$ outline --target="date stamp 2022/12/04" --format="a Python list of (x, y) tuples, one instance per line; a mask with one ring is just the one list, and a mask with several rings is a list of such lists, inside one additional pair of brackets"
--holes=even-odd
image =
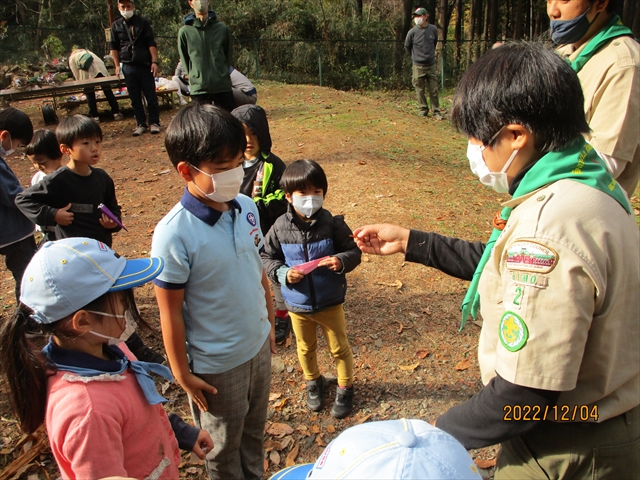
[(598, 421), (598, 405), (555, 405), (542, 407), (538, 405), (519, 405), (504, 405), (503, 410), (504, 414), (503, 421), (536, 421), (547, 420), (559, 422), (577, 422)]

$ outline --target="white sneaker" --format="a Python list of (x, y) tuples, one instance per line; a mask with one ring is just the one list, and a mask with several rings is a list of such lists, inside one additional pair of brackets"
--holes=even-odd
[(147, 131), (147, 127), (141, 125), (137, 127), (132, 134), (134, 136), (139, 136), (143, 134)]
[(187, 105), (187, 101), (183, 98), (180, 98), (179, 103), (179, 105)]
[(124, 119), (124, 117), (122, 113), (117, 113), (113, 115), (115, 121), (120, 121)]

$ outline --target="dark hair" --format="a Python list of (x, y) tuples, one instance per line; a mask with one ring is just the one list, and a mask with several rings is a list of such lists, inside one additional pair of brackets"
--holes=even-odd
[(535, 138), (535, 149), (542, 153), (561, 150), (570, 144), (582, 134), (590, 131), (584, 112), (584, 99), (579, 79), (568, 63), (551, 50), (539, 43), (527, 42), (509, 42), (496, 49), (489, 50), (465, 72), (456, 89), (451, 116), (453, 126), (467, 136), (480, 140), (486, 145), (500, 129), (509, 124), (519, 124), (529, 129)]
[(10, 133), (12, 140), (17, 140), (27, 145), (30, 142), (33, 135), (33, 125), (28, 115), (20, 110), (11, 107), (0, 110), (0, 131), (5, 130)]
[[(4, 323), (0, 331), (0, 370), (6, 377), (9, 387), (9, 397), (14, 413), (17, 417), (22, 430), (27, 433), (32, 433), (44, 422), (47, 402), (47, 378), (56, 372), (55, 366), (48, 363), (38, 348), (27, 338), (27, 332), (40, 330), (46, 334), (69, 338), (75, 336), (65, 328), (66, 323), (61, 320), (50, 324), (41, 324), (30, 318), (33, 310), (21, 303), (13, 317)], [(133, 289), (123, 291), (106, 293), (81, 309), (103, 311), (107, 304), (122, 299), (136, 321), (147, 328), (149, 324), (141, 318), (135, 305)]]
[(307, 188), (321, 188), (326, 196), (328, 188), (328, 181), (325, 173), (321, 166), (316, 161), (304, 159), (295, 161), (286, 167), (280, 180), (280, 185), (285, 193), (291, 194), (295, 191)]
[(87, 139), (97, 139), (102, 140), (103, 134), (99, 124), (91, 118), (87, 116), (78, 114), (63, 119), (56, 129), (55, 134), (60, 144), (72, 147), (75, 141)]
[(166, 131), (165, 142), (167, 153), (175, 168), (180, 161), (185, 161), (197, 167), (204, 162), (222, 162), (231, 157), (235, 157), (243, 153), (246, 147), (246, 139), (242, 125), (238, 120), (229, 113), (219, 108), (209, 104), (203, 105), (194, 103), (182, 109), (171, 121)]
[(25, 154), (30, 155), (44, 155), (47, 159), (58, 160), (63, 156), (59, 146), (58, 140), (54, 132), (44, 129), (39, 129), (34, 132), (31, 142), (27, 145)]

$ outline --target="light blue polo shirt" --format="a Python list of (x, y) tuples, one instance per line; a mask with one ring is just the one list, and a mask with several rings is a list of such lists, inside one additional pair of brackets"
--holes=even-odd
[(199, 201), (186, 188), (182, 199), (156, 226), (152, 242), (151, 256), (164, 258), (164, 270), (153, 282), (163, 289), (185, 289), (185, 300), (183, 308), (188, 352), (194, 373), (213, 374), (225, 372), (242, 364), (254, 357), (262, 347), (270, 332), (270, 326), (265, 301), (265, 293), (261, 282), (263, 268), (259, 252), (264, 246), (257, 209), (253, 200), (241, 194), (230, 202), (231, 208), (227, 213), (214, 210)]

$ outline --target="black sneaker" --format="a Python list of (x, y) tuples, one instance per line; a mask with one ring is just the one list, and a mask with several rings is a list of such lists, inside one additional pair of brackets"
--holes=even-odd
[(275, 316), (275, 325), (276, 343), (284, 342), (289, 335), (291, 330), (291, 320), (288, 314), (284, 317)]
[(333, 405), (331, 411), (332, 416), (338, 419), (342, 419), (346, 417), (351, 413), (353, 405), (353, 398), (354, 392), (353, 387), (348, 388), (344, 388), (338, 387), (336, 391), (336, 397)]
[(307, 406), (312, 410), (317, 412), (323, 409), (324, 403), (324, 395), (325, 379), (321, 374), (316, 380), (308, 381), (306, 386), (307, 392), (306, 398)]
[(150, 362), (157, 363), (161, 364), (165, 362), (165, 358), (161, 355), (153, 350), (147, 347), (143, 342), (141, 337), (137, 333), (133, 333), (125, 342), (130, 351), (136, 356), (138, 360), (146, 362)]

